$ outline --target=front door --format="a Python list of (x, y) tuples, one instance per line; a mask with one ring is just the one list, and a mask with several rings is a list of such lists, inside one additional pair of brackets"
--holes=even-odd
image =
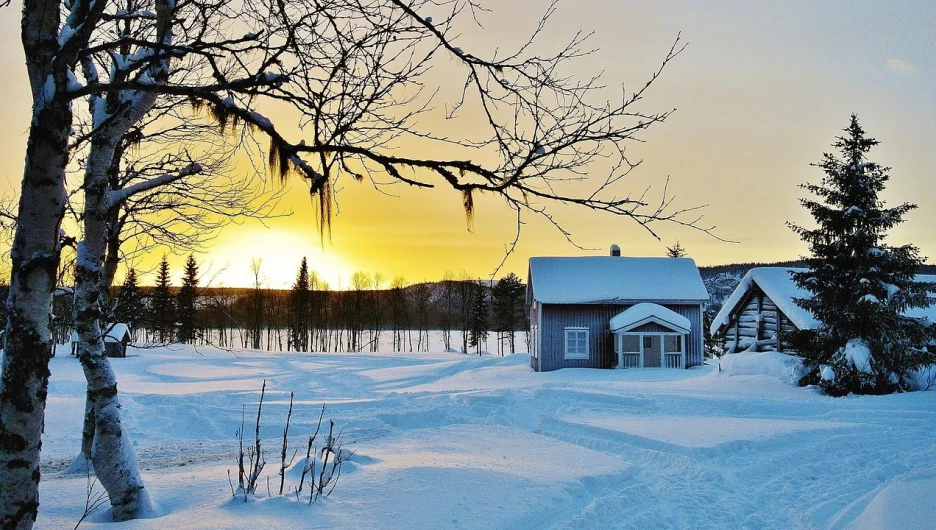
[(662, 349), (662, 341), (660, 335), (643, 335), (642, 340), (643, 367), (661, 367)]

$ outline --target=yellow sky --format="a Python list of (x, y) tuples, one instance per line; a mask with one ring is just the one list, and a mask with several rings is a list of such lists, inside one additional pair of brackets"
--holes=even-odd
[[(891, 204), (907, 201), (920, 205), (893, 234), (892, 243), (912, 243), (936, 260), (936, 185), (931, 162), (936, 123), (936, 6), (931, 2), (736, 2), (573, 0), (562, 3), (545, 44), (566, 40), (577, 29), (594, 30), (593, 44), (601, 50), (575, 68), (581, 76), (602, 71), (608, 85), (643, 83), (680, 31), (689, 46), (662, 76), (642, 107), (654, 110), (679, 109), (667, 122), (652, 129), (632, 151), (645, 164), (622, 189), (638, 190), (651, 183), (659, 191), (667, 175), (678, 207), (706, 204), (704, 223), (716, 225), (719, 236), (739, 243), (725, 243), (686, 228), (659, 226), (660, 243), (632, 222), (570, 208), (557, 209), (557, 217), (587, 250), (579, 250), (542, 220), (527, 218), (521, 243), (503, 269), (524, 276), (529, 256), (602, 254), (616, 241), (627, 255), (659, 255), (678, 239), (699, 264), (794, 259), (805, 250), (784, 222), (809, 223), (808, 215), (797, 203), (800, 182), (820, 180), (821, 173), (807, 164), (818, 160), (855, 111), (868, 133), (882, 141), (871, 157), (894, 168), (884, 198)], [(306, 188), (297, 184), (288, 193), (282, 207), (295, 212), (289, 217), (228, 227), (199, 258), (215, 285), (251, 284), (250, 258), (262, 257), (265, 285), (288, 287), (303, 256), (333, 286), (346, 286), (353, 271), (380, 272), (386, 279), (401, 274), (411, 281), (438, 279), (448, 270), (486, 278), (500, 262), (514, 234), (515, 218), (502, 201), (490, 196), (479, 200), (473, 231), (467, 231), (460, 195), (445, 189), (425, 190), (397, 187), (390, 198), (368, 184), (342, 180), (331, 240), (321, 246)], [(0, 170), (13, 189), (21, 176), (29, 103), (18, 33), (19, 5), (0, 11), (0, 31), (7, 45), (0, 48), (1, 111), (7, 126), (0, 129)], [(515, 41), (518, 26), (542, 9), (542, 1), (490, 2), (495, 12), (484, 19), (485, 31), (466, 31), (459, 44), (469, 51), (475, 38), (485, 44)], [(183, 258), (172, 256), (173, 270), (180, 271)], [(161, 251), (142, 267), (152, 266), (162, 255)]]

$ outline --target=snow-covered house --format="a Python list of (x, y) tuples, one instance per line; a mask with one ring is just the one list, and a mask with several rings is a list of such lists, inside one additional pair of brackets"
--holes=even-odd
[[(757, 267), (747, 272), (711, 323), (710, 330), (712, 337), (723, 344), (723, 352), (730, 353), (744, 351), (773, 351), (793, 353), (789, 340), (790, 334), (797, 330), (816, 328), (819, 324), (812, 313), (798, 306), (793, 299), (811, 297), (810, 293), (796, 285), (791, 276), (792, 272), (804, 271), (805, 269), (778, 267)], [(905, 315), (917, 318), (927, 318), (932, 322), (936, 322), (936, 304), (927, 308), (910, 309)], [(936, 276), (918, 275), (915, 280), (923, 282), (936, 282)]]
[[(113, 324), (105, 324), (103, 329), (105, 333), (104, 337), (105, 355), (108, 357), (126, 357), (126, 347), (132, 339), (129, 327), (126, 323), (117, 323)], [(72, 355), (77, 355), (78, 349), (79, 337), (77, 331), (73, 331), (71, 337)]]
[(694, 260), (686, 258), (621, 257), (612, 247), (612, 256), (574, 257), (535, 257), (530, 259), (527, 289), (527, 304), (530, 316), (531, 345), (531, 366), (539, 372), (571, 367), (611, 368), (660, 367), (685, 368), (701, 364), (703, 360), (702, 306), (709, 298)]

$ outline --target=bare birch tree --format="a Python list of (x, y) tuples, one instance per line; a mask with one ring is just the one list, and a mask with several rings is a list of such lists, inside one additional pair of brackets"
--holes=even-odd
[[(76, 265), (76, 318), (82, 342), (82, 360), (103, 431), (94, 465), (109, 494), (117, 520), (134, 517), (147, 509), (147, 498), (119, 419), (116, 381), (103, 353), (100, 325), (107, 211), (127, 190), (159, 185), (202, 170), (198, 159), (126, 189), (113, 189), (107, 178), (120, 138), (151, 110), (159, 94), (186, 98), (224, 131), (242, 123), (251, 127), (251, 141), (265, 143), (270, 171), (284, 179), (291, 175), (304, 179), (318, 202), (320, 226), (328, 231), (335, 182), (344, 175), (382, 187), (394, 182), (425, 188), (443, 186), (459, 192), (469, 220), (478, 191), (497, 194), (519, 215), (542, 215), (568, 237), (548, 205), (565, 202), (631, 219), (652, 233), (652, 223), (663, 220), (702, 229), (690, 210), (671, 209), (667, 195), (651, 203), (646, 195), (633, 196), (619, 189), (622, 180), (638, 163), (627, 159), (624, 148), (643, 130), (666, 119), (670, 112), (646, 112), (636, 107), (654, 79), (612, 102), (595, 99), (603, 88), (598, 77), (579, 81), (565, 75), (568, 64), (589, 53), (582, 34), (552, 53), (540, 54), (537, 43), (557, 5), (553, 2), (527, 42), (510, 53), (473, 48), (458, 37), (464, 24), (471, 24), (485, 11), (473, 0), (244, 0), (236, 2), (221, 0), (23, 0), (22, 36), (33, 106), (13, 247), (7, 337), (0, 393), (0, 521), (3, 528), (30, 528), (38, 510), (39, 453), (51, 347), (49, 310), (63, 241), (60, 229), (66, 202), (65, 170), (68, 166), (73, 127), (72, 102), (83, 100), (91, 110), (90, 145), (83, 179), (84, 233)], [(418, 119), (436, 110), (437, 92), (427, 74), (433, 66), (455, 62), (464, 77), (454, 85), (460, 94), (444, 114), (449, 120), (480, 116), (488, 132), (478, 137), (452, 138), (427, 130)], [(295, 111), (295, 122), (279, 126), (258, 112), (270, 101), (282, 102)], [(465, 146), (453, 158), (425, 154), (448, 152), (434, 147)], [(611, 160), (610, 169), (600, 173), (590, 170), (594, 160)], [(678, 43), (664, 55), (661, 70), (680, 50)], [(297, 122), (302, 130), (291, 138), (287, 133)]]

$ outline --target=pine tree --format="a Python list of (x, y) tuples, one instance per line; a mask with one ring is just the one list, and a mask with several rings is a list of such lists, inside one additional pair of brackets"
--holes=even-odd
[(153, 293), (150, 305), (150, 321), (158, 342), (165, 343), (171, 341), (175, 313), (173, 296), (170, 290), (170, 280), (169, 265), (166, 256), (163, 257), (158, 269), (156, 286)]
[(515, 273), (511, 273), (499, 280), (492, 290), (492, 301), (494, 321), (494, 329), (499, 335), (499, 339), (505, 334), (509, 342), (511, 353), (515, 352), (514, 334), (523, 318), (523, 305), (525, 289), (519, 277)]
[(307, 260), (304, 256), (301, 262), (296, 281), (293, 285), (290, 294), (290, 308), (291, 312), (289, 342), (293, 350), (303, 352), (309, 350), (308, 334), (310, 317), (310, 286)]
[(145, 306), (142, 295), (139, 288), (137, 275), (135, 269), (130, 268), (120, 290), (115, 311), (115, 321), (128, 324), (131, 330), (136, 330), (143, 320), (143, 316), (145, 312)]
[(915, 271), (923, 262), (916, 247), (909, 245), (894, 247), (884, 242), (888, 230), (903, 221), (903, 215), (917, 206), (907, 203), (888, 209), (878, 197), (888, 179), (889, 169), (867, 159), (867, 152), (880, 142), (866, 135), (853, 114), (849, 126), (833, 145), (840, 153), (840, 157), (827, 152), (816, 166), (825, 173), (820, 184), (803, 184), (803, 188), (818, 198), (799, 200), (816, 221), (817, 228), (809, 229), (791, 224), (791, 228), (808, 244), (811, 255), (805, 259), (809, 271), (792, 274), (796, 284), (812, 293), (811, 298), (797, 300), (797, 304), (811, 312), (821, 324), (817, 330), (802, 330), (794, 339), (808, 371), (801, 384), (818, 384), (830, 395), (881, 393), (909, 390), (909, 372), (935, 359), (924, 347), (934, 333), (919, 320), (903, 316), (907, 309), (928, 306), (927, 290), (933, 286), (914, 282)]
[(686, 257), (687, 253), (685, 247), (682, 247), (678, 240), (672, 247), (667, 247), (667, 256), (671, 258), (681, 258)]
[(196, 337), (196, 327), (197, 309), (196, 305), (198, 281), (198, 266), (194, 256), (190, 254), (187, 259), (180, 289), (177, 298), (177, 309), (176, 314), (178, 321), (178, 342), (188, 343), (194, 341)]
[(474, 292), (472, 297), (473, 303), (471, 313), (468, 341), (468, 345), (476, 348), (476, 353), (481, 354), (482, 345), (486, 343), (489, 329), (488, 316), (488, 302), (484, 287), (481, 283), (472, 283)]

